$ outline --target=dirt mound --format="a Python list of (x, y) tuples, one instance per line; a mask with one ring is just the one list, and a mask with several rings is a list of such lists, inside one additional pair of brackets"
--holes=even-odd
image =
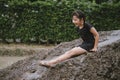
[(24, 60), (22, 60), (5, 69), (1, 70), (0, 71), (0, 80), (119, 80), (120, 78), (120, 30), (115, 30), (117, 31), (98, 32), (100, 33), (100, 38), (99, 49), (97, 53), (90, 53), (84, 54), (80, 56), (73, 58), (70, 59), (64, 62), (60, 63), (53, 68), (48, 68), (41, 66), (39, 66), (38, 61), (44, 59), (50, 59), (54, 57), (58, 56), (62, 54), (68, 50), (72, 48), (81, 44), (81, 39), (79, 39), (69, 42), (62, 43), (51, 50), (46, 51), (42, 51), (39, 53)]

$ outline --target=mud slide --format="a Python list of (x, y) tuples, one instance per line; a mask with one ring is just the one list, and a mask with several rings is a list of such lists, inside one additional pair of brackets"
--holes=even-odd
[(44, 59), (48, 60), (55, 57), (60, 55), (74, 47), (79, 45), (80, 43), (81, 45), (81, 39), (77, 39), (73, 41), (69, 42), (62, 43), (57, 46), (51, 50), (47, 51), (41, 51), (41, 52), (30, 57), (24, 60), (19, 61), (11, 66), (8, 67), (4, 69), (0, 70), (0, 80), (119, 80), (120, 78), (120, 30), (117, 30), (113, 31), (104, 31), (98, 33), (100, 33), (100, 37), (99, 46), (98, 52), (94, 53), (89, 53), (78, 56), (65, 61), (59, 64), (52, 68), (47, 68), (39, 65), (38, 62), (40, 60)]

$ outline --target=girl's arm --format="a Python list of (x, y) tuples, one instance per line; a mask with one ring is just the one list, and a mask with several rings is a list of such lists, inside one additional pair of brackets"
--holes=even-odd
[(99, 35), (97, 31), (93, 26), (90, 30), (91, 34), (92, 32), (95, 38), (95, 43), (93, 49), (90, 51), (97, 51), (98, 44), (99, 40)]

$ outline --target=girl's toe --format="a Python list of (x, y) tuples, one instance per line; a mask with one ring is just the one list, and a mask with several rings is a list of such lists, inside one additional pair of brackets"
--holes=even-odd
[(40, 65), (43, 66), (47, 67), (51, 67), (52, 66), (48, 64), (48, 61), (40, 61)]

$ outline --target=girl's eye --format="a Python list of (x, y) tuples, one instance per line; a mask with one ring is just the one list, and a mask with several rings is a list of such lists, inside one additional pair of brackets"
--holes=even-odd
[(77, 21), (75, 18), (74, 21)]

